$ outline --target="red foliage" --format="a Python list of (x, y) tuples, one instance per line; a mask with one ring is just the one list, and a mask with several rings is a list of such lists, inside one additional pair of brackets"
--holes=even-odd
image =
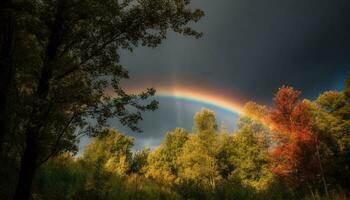
[(273, 165), (272, 170), (275, 174), (291, 183), (296, 184), (301, 183), (310, 179), (313, 173), (311, 171), (314, 165), (313, 159), (314, 151), (314, 136), (312, 132), (312, 119), (310, 106), (306, 102), (298, 100), (300, 92), (295, 90), (291, 87), (282, 87), (276, 94), (274, 100), (275, 107), (270, 110), (270, 122), (272, 126), (274, 146), (271, 153), (271, 157)]

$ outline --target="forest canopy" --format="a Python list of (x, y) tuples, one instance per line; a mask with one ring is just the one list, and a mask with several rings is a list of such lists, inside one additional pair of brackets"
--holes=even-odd
[(215, 113), (204, 108), (193, 116), (193, 131), (177, 128), (166, 133), (163, 142), (153, 150), (145, 148), (138, 151), (131, 151), (134, 139), (114, 129), (102, 128), (103, 134), (99, 134), (84, 150), (81, 156), (75, 156), (69, 150), (57, 155), (40, 168), (34, 182), (33, 195), (36, 199), (282, 199), (348, 199), (349, 193), (348, 186), (350, 182), (349, 157), (350, 141), (349, 129), (350, 125), (349, 76), (344, 91), (325, 91), (314, 101), (300, 98), (301, 92), (289, 86), (280, 87), (273, 98), (274, 104), (270, 106), (260, 105), (254, 102), (247, 102), (237, 124), (237, 129), (232, 133), (217, 125)]

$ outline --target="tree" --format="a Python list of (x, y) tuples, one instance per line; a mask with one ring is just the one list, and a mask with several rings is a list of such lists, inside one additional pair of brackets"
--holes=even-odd
[(112, 172), (119, 175), (125, 175), (128, 171), (130, 166), (129, 166), (132, 155), (130, 149), (133, 145), (133, 138), (126, 136), (119, 132), (115, 130), (111, 129), (104, 129), (100, 137), (95, 138), (86, 148), (83, 154), (83, 160), (88, 163), (92, 165), (97, 165), (101, 166), (107, 171)]
[(142, 149), (133, 153), (130, 162), (130, 168), (128, 172), (130, 174), (136, 173), (137, 174), (142, 174), (142, 176), (145, 172), (145, 168), (147, 165), (147, 160), (150, 153), (150, 149), (149, 148), (146, 148)]
[(150, 154), (147, 160), (147, 164), (146, 177), (149, 177), (165, 184), (172, 184), (176, 182), (178, 178), (178, 173), (179, 167), (176, 162), (177, 158), (181, 154), (183, 146), (188, 140), (188, 132), (184, 129), (180, 128), (176, 128), (173, 132), (168, 132), (165, 137), (165, 141)]
[(350, 173), (349, 169), (350, 165), (350, 136), (349, 132), (350, 128), (350, 100), (348, 91), (350, 87), (350, 75), (346, 82), (344, 91), (327, 91), (321, 94), (314, 103), (314, 129), (318, 137), (320, 153), (320, 159), (324, 164), (323, 165), (329, 168), (324, 170), (328, 175), (328, 179), (333, 179), (333, 181), (339, 183), (344, 186), (348, 185), (350, 181), (349, 177)]
[[(29, 59), (29, 63), (34, 68), (27, 69), (24, 62), (12, 77), (20, 77), (15, 89), (19, 97), (15, 102), (20, 102), (17, 109), (25, 107), (26, 113), (15, 116), (17, 121), (21, 122), (18, 133), (24, 140), (18, 185), (15, 194), (15, 199), (28, 199), (32, 181), (38, 166), (52, 156), (65, 149), (72, 149), (72, 144), (78, 137), (76, 129), (79, 126), (81, 130), (78, 134), (85, 133), (92, 136), (96, 130), (106, 125), (107, 118), (118, 118), (122, 124), (126, 125), (135, 130), (139, 130), (135, 124), (142, 118), (141, 112), (155, 109), (158, 103), (154, 101), (147, 105), (143, 105), (140, 101), (156, 93), (152, 88), (139, 94), (126, 94), (119, 84), (121, 79), (128, 78), (128, 74), (119, 63), (118, 49), (132, 49), (140, 45), (144, 46), (155, 47), (166, 37), (166, 33), (170, 29), (181, 34), (198, 37), (202, 35), (186, 25), (192, 22), (197, 22), (203, 15), (203, 11), (190, 9), (190, 1), (159, 0), (125, 1), (99, 1), (87, 0), (69, 1), (65, 0), (59, 1), (52, 0), (48, 1), (21, 1), (21, 6), (13, 7), (14, 12), (20, 11), (25, 13), (25, 17), (14, 15), (18, 28), (9, 30), (2, 29), (1, 34), (6, 34), (10, 37), (15, 30), (15, 35), (23, 32), (22, 44), (28, 49), (10, 58), (21, 61), (22, 56)], [(2, 62), (8, 71), (14, 71), (13, 66), (7, 62)], [(126, 106), (133, 106), (137, 112), (131, 112)], [(36, 54), (35, 60), (29, 56), (33, 54), (32, 49)], [(7, 40), (1, 43), (2, 47), (8, 45)], [(5, 48), (5, 55), (11, 48)], [(1, 84), (1, 87), (6, 89), (9, 87)], [(6, 90), (4, 100), (8, 95)]]
[(195, 113), (194, 118), (194, 131), (198, 133), (202, 133), (206, 132), (211, 133), (216, 131), (217, 127), (215, 116), (215, 114), (211, 111), (207, 109), (203, 109), (199, 112)]
[(270, 113), (270, 118), (272, 125), (272, 130), (273, 132), (272, 139), (274, 143), (271, 156), (273, 164), (272, 171), (277, 175), (291, 184), (299, 186), (303, 183), (309, 184), (315, 177), (317, 173), (317, 165), (315, 165), (315, 139), (312, 130), (312, 112), (310, 105), (305, 101), (301, 101), (298, 99), (300, 92), (295, 90), (291, 87), (284, 86), (278, 90), (274, 98), (274, 102), (275, 104)]
[(232, 151), (235, 147), (232, 143), (232, 136), (224, 125), (222, 125), (219, 130), (217, 137), (218, 149), (216, 154), (216, 158), (218, 162), (219, 168), (219, 172), (220, 176), (224, 179), (227, 179), (234, 169), (235, 166), (233, 164), (230, 159), (231, 155), (232, 155)]
[[(262, 191), (267, 190), (270, 185), (273, 181), (274, 177), (269, 168), (270, 164), (269, 151), (270, 145), (270, 129), (267, 127), (258, 120), (253, 119), (244, 115), (241, 115), (237, 123), (237, 131), (233, 134), (231, 151), (229, 159), (234, 167), (230, 177), (239, 180), (244, 185), (253, 188), (258, 191)], [(253, 102), (250, 102), (245, 105), (244, 113), (252, 112), (253, 110), (256, 112), (260, 110), (260, 112), (265, 113), (267, 109)]]
[(347, 98), (344, 92), (327, 91), (320, 95), (316, 101), (317, 105), (322, 109), (321, 111), (325, 112), (328, 116), (328, 121), (330, 130), (328, 130), (336, 139), (340, 149), (340, 151), (345, 151), (349, 148), (350, 144), (350, 135), (348, 132), (350, 125), (349, 120), (350, 102), (345, 98)]
[(180, 156), (178, 158), (177, 162), (179, 166), (179, 176), (182, 181), (187, 182), (187, 181), (196, 183), (205, 188), (209, 189), (214, 190), (218, 182), (221, 178), (219, 169), (220, 167), (217, 159), (217, 155), (219, 150), (219, 146), (217, 138), (216, 130), (217, 124), (216, 126), (215, 114), (211, 110), (204, 109), (194, 115), (194, 126), (195, 134), (191, 135), (188, 140), (185, 144), (182, 151)]

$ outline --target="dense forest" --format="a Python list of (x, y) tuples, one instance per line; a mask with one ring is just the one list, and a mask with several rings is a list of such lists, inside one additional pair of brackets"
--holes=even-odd
[[(291, 87), (285, 86), (279, 89), (273, 98), (274, 105), (270, 107), (251, 102), (247, 102), (237, 124), (237, 130), (230, 134), (226, 128), (217, 126), (214, 112), (204, 108), (193, 117), (193, 130), (189, 131), (181, 128), (166, 133), (164, 141), (153, 150), (147, 148), (137, 151), (131, 151), (134, 139), (114, 129), (105, 127), (100, 129), (97, 135), (79, 156), (67, 150), (53, 157), (40, 167), (35, 178), (32, 193), (32, 199), (227, 199), (305, 199), (316, 200), (325, 199), (344, 200), (349, 199), (350, 167), (350, 75), (343, 91), (325, 91), (314, 101), (300, 98), (300, 92)], [(1, 179), (1, 196), (12, 190), (11, 179)], [(14, 172), (8, 169), (4, 173), (9, 175)]]
[[(128, 93), (121, 85), (122, 80), (130, 78), (128, 72), (120, 63), (120, 52), (142, 47), (157, 48), (170, 32), (199, 39), (203, 34), (191, 27), (205, 15), (202, 10), (193, 8), (191, 0), (4, 0), (0, 4), (0, 199), (28, 200), (99, 199), (275, 199), (345, 200), (350, 198), (350, 76), (346, 81), (343, 91), (326, 91), (315, 100), (304, 100), (300, 98), (301, 92), (288, 86), (281, 87), (273, 98), (274, 105), (264, 106), (254, 102), (247, 102), (237, 124), (237, 128), (232, 134), (223, 127), (218, 127), (214, 112), (204, 108), (193, 117), (193, 130), (178, 128), (167, 133), (163, 142), (157, 148), (132, 151), (134, 139), (108, 126), (108, 119), (114, 119), (135, 132), (142, 132), (137, 123), (144, 117), (143, 113), (157, 110), (159, 102), (148, 98), (157, 94), (153, 87), (137, 93)], [(78, 144), (81, 137), (88, 137), (92, 140), (84, 150), (78, 150)]]

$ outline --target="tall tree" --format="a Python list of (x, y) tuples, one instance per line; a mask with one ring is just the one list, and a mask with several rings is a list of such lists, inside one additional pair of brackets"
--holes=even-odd
[[(70, 144), (74, 142), (78, 136), (75, 130), (78, 126), (82, 129), (78, 134), (84, 133), (92, 135), (96, 129), (105, 126), (108, 118), (117, 118), (124, 124), (135, 130), (139, 130), (135, 124), (140, 120), (142, 111), (153, 110), (157, 107), (157, 102), (152, 102), (148, 105), (143, 105), (140, 101), (155, 93), (154, 89), (150, 89), (140, 94), (126, 94), (120, 86), (121, 79), (128, 78), (127, 72), (119, 64), (119, 49), (132, 49), (138, 45), (156, 47), (166, 36), (167, 31), (171, 29), (181, 34), (197, 37), (202, 35), (187, 26), (190, 22), (196, 22), (203, 16), (203, 12), (199, 10), (191, 10), (189, 1), (160, 0), (122, 1), (99, 1), (87, 0), (69, 1), (65, 0), (59, 1), (55, 0), (43, 1), (23, 1), (25, 6), (19, 8), (26, 12), (27, 16), (21, 19), (21, 25), (26, 34), (24, 40), (27, 49), (34, 49), (38, 56), (28, 62), (35, 66), (29, 70), (20, 71), (15, 77), (22, 77), (22, 83), (16, 89), (19, 93), (19, 97), (25, 96), (27, 100), (20, 99), (15, 102), (23, 102), (17, 107), (24, 107), (29, 111), (15, 119), (21, 122), (19, 134), (25, 137), (23, 155), (21, 161), (19, 179), (14, 199), (28, 199), (33, 178), (38, 165), (65, 148), (73, 148)], [(128, 104), (136, 109), (135, 113), (127, 109)], [(32, 51), (26, 51), (21, 54), (28, 55)]]
[(315, 131), (318, 135), (320, 146), (320, 152), (322, 161), (327, 163), (329, 170), (325, 170), (329, 177), (339, 184), (344, 186), (350, 184), (350, 178), (349, 180), (350, 172), (349, 170), (350, 166), (350, 124), (350, 95), (349, 91), (350, 85), (350, 75), (349, 75), (346, 82), (344, 91), (326, 91), (319, 96), (315, 102), (314, 107), (315, 122), (314, 125)]
[(299, 186), (304, 183), (309, 184), (314, 177), (315, 173), (314, 153), (315, 149), (314, 136), (312, 132), (312, 115), (310, 105), (305, 101), (298, 100), (300, 92), (295, 90), (291, 87), (284, 86), (275, 94), (274, 101), (275, 105), (270, 114), (270, 118), (272, 125), (273, 134), (272, 137), (274, 144), (272, 151), (272, 159), (273, 163), (272, 170), (275, 174), (292, 184)]
[(193, 182), (203, 187), (211, 190), (215, 189), (218, 182), (221, 178), (219, 169), (220, 167), (218, 162), (217, 155), (219, 151), (218, 135), (216, 130), (217, 128), (215, 116), (214, 112), (204, 109), (194, 115), (194, 128), (195, 133), (189, 137), (189, 140), (185, 144), (182, 151), (180, 156), (178, 158), (177, 162), (179, 166), (179, 176), (183, 182)]
[[(269, 128), (264, 125), (258, 118), (254, 119), (243, 114), (239, 119), (237, 125), (237, 130), (234, 134), (232, 140), (232, 146), (229, 159), (235, 169), (231, 172), (231, 177), (241, 181), (243, 185), (253, 188), (259, 191), (267, 190), (269, 186), (273, 181), (274, 177), (269, 168), (270, 164), (269, 152), (270, 144), (270, 134)], [(253, 102), (248, 102), (245, 106), (244, 113), (259, 112), (261, 115), (267, 112), (266, 108)]]

